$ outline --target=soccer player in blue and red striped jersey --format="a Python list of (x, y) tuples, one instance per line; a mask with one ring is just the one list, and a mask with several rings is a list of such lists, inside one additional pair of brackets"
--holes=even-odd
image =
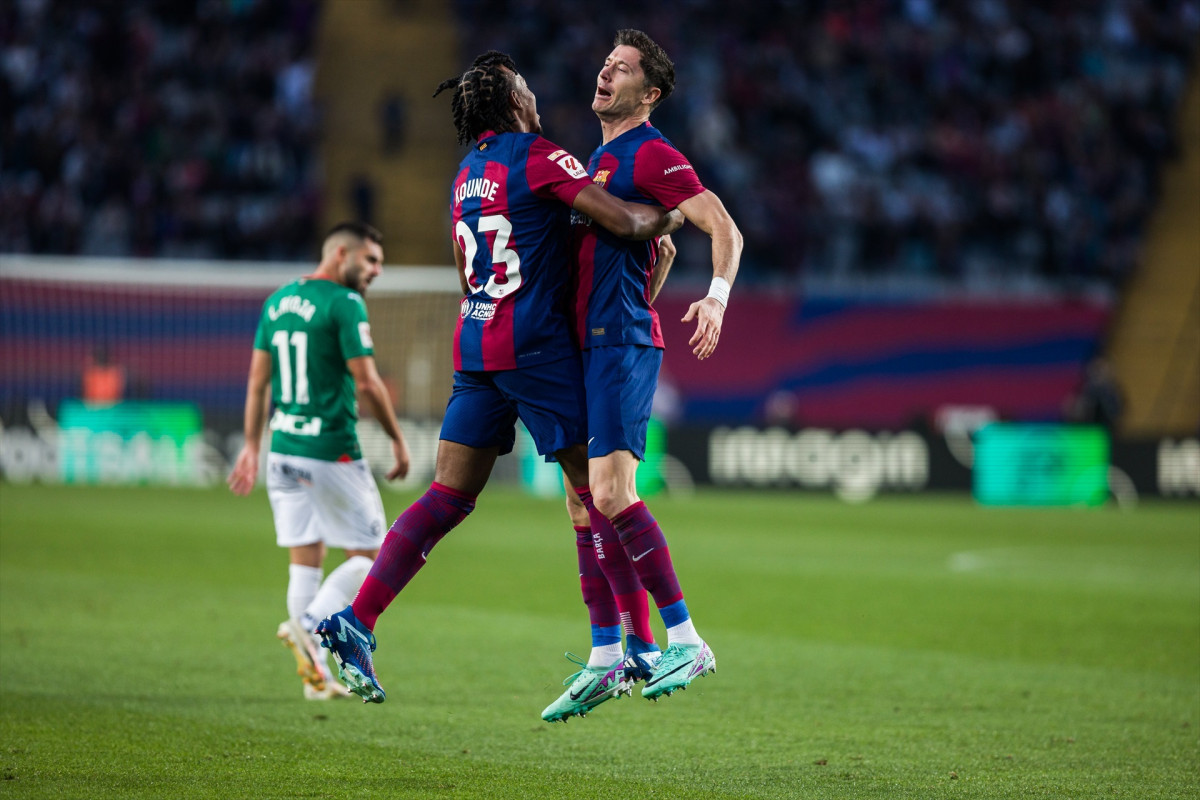
[[(615, 538), (600, 537), (601, 566), (612, 587), (622, 616), (632, 616), (630, 642), (640, 642), (649, 631), (648, 621), (636, 605), (641, 585), (651, 594), (667, 628), (668, 646), (646, 680), (642, 696), (653, 699), (689, 685), (693, 678), (715, 670), (715, 658), (693, 624), (660, 526), (635, 491), (636, 471), (644, 452), (648, 423), (664, 346), (661, 324), (650, 302), (665, 279), (669, 259), (660, 260), (660, 241), (629, 242), (615, 238), (581, 213), (573, 215), (573, 244), (577, 261), (575, 316), (584, 363), (588, 421), (590, 489), (593, 507), (612, 522)], [(690, 163), (649, 121), (650, 112), (674, 90), (674, 65), (663, 49), (642, 31), (620, 30), (599, 74), (591, 108), (601, 122), (602, 144), (592, 155), (587, 168), (594, 182), (624, 200), (676, 209), (712, 238), (713, 277), (708, 295), (690, 306), (682, 321), (698, 323), (689, 343), (698, 359), (708, 359), (717, 345), (729, 292), (739, 265), (743, 238), (719, 198), (703, 186)]]
[[(594, 184), (576, 159), (541, 136), (535, 97), (508, 56), (491, 50), (477, 58), (469, 71), (438, 86), (438, 92), (453, 88), (452, 111), (460, 144), (471, 144), (452, 185), (453, 250), (464, 294), (454, 346), (454, 385), (442, 425), (434, 481), (425, 494), (395, 521), (353, 603), (317, 626), (324, 645), (332, 650), (348, 688), (368, 702), (385, 701), (371, 658), (377, 619), (423, 565), (431, 549), (472, 511), (498, 456), (512, 451), (518, 417), (528, 429), (540, 454), (559, 462), (572, 486), (588, 487), (582, 368), (564, 313), (569, 269), (569, 211), (574, 208), (618, 235), (646, 239), (677, 229), (683, 217), (649, 205), (620, 201)], [(625, 689), (619, 644), (612, 663), (591, 678), (578, 699), (578, 714)], [(619, 643), (619, 624), (611, 594), (588, 604)]]

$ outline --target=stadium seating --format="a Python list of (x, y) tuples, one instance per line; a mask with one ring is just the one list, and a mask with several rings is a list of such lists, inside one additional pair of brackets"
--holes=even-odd
[[(1172, 120), (1186, 81), (1200, 23), (1193, 4), (930, 2), (792, 3), (776, 0), (737, 6), (712, 0), (692, 0), (682, 14), (665, 4), (599, 14), (580, 0), (527, 0), (506, 12), (480, 0), (457, 1), (467, 53), (493, 47), (510, 51), (538, 94), (544, 127), (563, 145), (586, 155), (599, 141), (588, 105), (597, 72), (617, 27), (639, 27), (658, 39), (676, 60), (680, 93), (654, 112), (654, 121), (695, 162), (699, 176), (729, 204), (746, 237), (743, 279), (783, 281), (815, 277), (938, 276), (975, 284), (1033, 281), (1055, 286), (1120, 285), (1135, 266), (1147, 216), (1156, 201), (1159, 165), (1177, 150)], [(680, 250), (681, 271), (705, 269), (703, 240), (686, 236)]]
[(0, 145), (0, 252), (239, 259), (310, 260), (321, 194), (317, 149), (317, 114), (311, 91), (313, 75), (312, 44), (320, 0), (259, 0), (255, 2), (169, 3), (140, 0), (100, 5), (69, 0), (4, 4), (0, 19)]
[(1200, 81), (1193, 81), (1182, 116), (1181, 134), (1183, 157), (1164, 172), (1163, 198), (1148, 233), (1145, 256), (1135, 277), (1128, 285), (1110, 335), (1110, 356), (1127, 389), (1128, 405), (1124, 428), (1129, 434), (1194, 434), (1200, 424), (1200, 239), (1197, 235), (1197, 200), (1200, 196)]
[[(189, 4), (131, 0), (109, 15), (77, 0), (43, 0), (5, 5), (0, 18), (0, 144), (0, 252), (312, 262), (313, 237), (333, 218), (358, 214), (353, 185), (364, 174), (389, 241), (389, 261), (448, 263), (441, 191), (457, 160), (446, 97), (430, 101), (424, 91), (489, 47), (510, 51), (537, 93), (546, 134), (584, 157), (599, 141), (587, 100), (616, 27), (639, 26), (660, 40), (677, 61), (679, 92), (653, 115), (730, 207), (747, 240), (731, 315), (754, 311), (747, 323), (730, 324), (715, 370), (696, 371), (683, 344), (669, 342), (666, 369), (684, 391), (684, 419), (766, 419), (765, 398), (800, 391), (796, 420), (856, 421), (884, 426), (907, 425), (924, 398), (987, 397), (1016, 418), (1050, 419), (1105, 341), (1130, 396), (1131, 425), (1146, 432), (1176, 418), (1180, 430), (1194, 429), (1199, 381), (1171, 364), (1197, 365), (1195, 292), (1193, 167), (1174, 159), (1184, 138), (1174, 123), (1195, 54), (1200, 18), (1194, 3), (1027, 4), (982, 0), (943, 8), (927, 2), (793, 3), (771, 0), (737, 9), (709, 0), (599, 13), (579, 0), (457, 1), (448, 8), (434, 0), (266, 0)], [(83, 323), (104, 313), (113, 356), (138, 373), (140, 296), (126, 284), (68, 324), (83, 288), (19, 284), (3, 298), (3, 335), (18, 355), (6, 362), (5, 409), (33, 396), (52, 403), (75, 392), (96, 331)], [(238, 314), (153, 337), (155, 389), (131, 381), (126, 391), (196, 400), (221, 414), (236, 415), (249, 328), (261, 290), (241, 293)], [(375, 297), (381, 344), (380, 359), (398, 378), (416, 362), (441, 375), (434, 347)], [(707, 280), (709, 247), (702, 235), (686, 228), (660, 310), (671, 336), (680, 295)], [(990, 321), (1038, 319), (1025, 331), (999, 325), (970, 355), (994, 380), (985, 386), (953, 359), (954, 341), (929, 345), (931, 332), (964, 328), (982, 307)], [(206, 300), (168, 291), (161, 297), (183, 323), (203, 314)], [(35, 311), (62, 323), (40, 344), (22, 327)], [(783, 341), (769, 366), (755, 337), (771, 319)], [(884, 409), (860, 391), (852, 404), (838, 397), (869, 384), (886, 387), (892, 402)], [(732, 396), (725, 361), (759, 369)], [(415, 406), (421, 416), (440, 408), (440, 388)], [(389, 340), (427, 348), (419, 359), (392, 347)], [(192, 378), (175, 362), (202, 364), (208, 378)], [(755, 285), (801, 289), (756, 296)]]

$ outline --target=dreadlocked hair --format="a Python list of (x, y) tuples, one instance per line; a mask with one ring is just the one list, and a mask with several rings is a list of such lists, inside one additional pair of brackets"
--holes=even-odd
[(448, 89), (453, 89), (452, 106), (453, 119), (459, 144), (470, 144), (484, 131), (491, 130), (498, 132), (511, 131), (515, 124), (515, 118), (509, 106), (508, 95), (512, 78), (517, 72), (515, 63), (509, 55), (495, 50), (490, 50), (476, 58), (471, 67), (462, 76), (448, 79), (439, 84), (433, 97)]

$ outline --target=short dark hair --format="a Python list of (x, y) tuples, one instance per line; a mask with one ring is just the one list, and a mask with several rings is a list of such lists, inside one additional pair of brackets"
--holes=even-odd
[(435, 90), (433, 97), (448, 89), (453, 89), (452, 111), (459, 144), (469, 144), (485, 131), (508, 132), (515, 129), (516, 119), (509, 104), (508, 94), (518, 70), (512, 58), (507, 54), (494, 50), (490, 50), (475, 58), (470, 68), (460, 76), (443, 81)]
[(322, 241), (327, 241), (336, 234), (348, 233), (363, 241), (370, 241), (383, 246), (383, 235), (378, 229), (366, 223), (355, 221), (341, 221), (329, 230)]
[(640, 54), (641, 67), (644, 73), (646, 86), (658, 88), (661, 92), (657, 101), (653, 104), (652, 109), (662, 102), (673, 92), (675, 81), (675, 67), (665, 50), (645, 33), (636, 29), (620, 29), (613, 40), (613, 46), (629, 46), (638, 50)]

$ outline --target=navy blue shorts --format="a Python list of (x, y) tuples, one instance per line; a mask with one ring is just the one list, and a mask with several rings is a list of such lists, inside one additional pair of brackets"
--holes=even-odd
[(477, 448), (498, 447), (501, 455), (511, 452), (514, 446), (516, 421), (520, 418), (531, 435), (538, 453), (553, 461), (552, 453), (586, 441), (585, 397), (581, 363), (578, 355), (543, 364), (502, 371), (456, 371), (440, 434), (441, 439)]
[(590, 348), (584, 352), (583, 357), (587, 402), (588, 458), (600, 457), (619, 450), (629, 450), (640, 460), (644, 460), (648, 425), (659, 372), (663, 356), (662, 350), (651, 346), (619, 345)]

